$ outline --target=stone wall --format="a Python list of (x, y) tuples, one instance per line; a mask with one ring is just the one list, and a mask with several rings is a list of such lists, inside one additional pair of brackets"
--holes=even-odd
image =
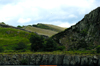
[(0, 65), (21, 65), (21, 64), (25, 65), (23, 64), (28, 65), (58, 65), (73, 66), (100, 66), (100, 56), (87, 56), (73, 55), (74, 56), (68, 55), (57, 55), (43, 54), (0, 54)]

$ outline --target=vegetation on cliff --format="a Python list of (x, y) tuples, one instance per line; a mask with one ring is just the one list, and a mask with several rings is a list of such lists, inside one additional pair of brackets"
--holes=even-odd
[(96, 48), (99, 44), (100, 46), (100, 28), (99, 30), (100, 26), (100, 7), (98, 7), (98, 8), (92, 11), (88, 14), (86, 14), (84, 18), (75, 25), (72, 26), (64, 31), (61, 32), (57, 34), (52, 37), (55, 41), (59, 43), (59, 45), (64, 45), (66, 48), (66, 50), (95, 50), (96, 52)]
[[(31, 51), (29, 50), (36, 51), (52, 51), (57, 50), (57, 48), (58, 47), (56, 43), (56, 42), (51, 39), (48, 38), (48, 39), (41, 35), (39, 35), (35, 33), (31, 33), (21, 30), (12, 28), (0, 27), (0, 52), (16, 52), (16, 51), (20, 52)], [(58, 49), (61, 50), (62, 50), (64, 49), (60, 49), (63, 47), (59, 47)]]

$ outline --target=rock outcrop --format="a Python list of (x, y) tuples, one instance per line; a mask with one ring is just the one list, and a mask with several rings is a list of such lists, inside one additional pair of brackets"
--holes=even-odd
[(53, 36), (53, 39), (59, 43), (61, 45), (62, 45), (66, 46), (66, 50), (73, 49), (84, 49), (82, 48), (89, 49), (93, 49), (97, 46), (100, 45), (100, 7), (97, 8), (89, 13), (90, 14), (86, 14), (84, 18), (75, 25), (72, 26), (64, 31), (57, 34)]
[(72, 55), (74, 56), (68, 55), (58, 55), (44, 54), (0, 54), (0, 65), (61, 65), (65, 66), (63, 65), (68, 66), (100, 66), (100, 56), (86, 56)]

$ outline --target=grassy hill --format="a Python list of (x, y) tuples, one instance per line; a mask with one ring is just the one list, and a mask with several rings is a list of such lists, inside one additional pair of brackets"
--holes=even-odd
[(28, 45), (30, 45), (29, 38), (28, 40), (30, 33), (28, 32), (17, 29), (12, 28), (8, 28), (0, 27), (0, 46), (2, 46), (6, 52), (7, 51), (14, 49), (15, 45), (21, 41), (23, 41)]
[(51, 36), (57, 33), (56, 31), (55, 31), (44, 29), (39, 28), (35, 27), (26, 26), (25, 30), (30, 30), (28, 31), (36, 32), (41, 35), (46, 35), (50, 37)]
[[(27, 46), (27, 48), (24, 48), (28, 51), (30, 51), (30, 46), (31, 44), (29, 40), (31, 34), (32, 33), (28, 32), (29, 31), (35, 32), (36, 32), (41, 35), (44, 35), (51, 36), (57, 33), (57, 31), (46, 29), (35, 27), (29, 26), (25, 26), (24, 28), (25, 30), (22, 30), (22, 29), (11, 26), (4, 24), (1, 23), (0, 26), (0, 48), (3, 48), (4, 50), (4, 52), (11, 52), (12, 50), (12, 52), (16, 51), (14, 52), (18, 51), (14, 49), (17, 47), (18, 43), (22, 42), (21, 41), (25, 43)], [(27, 30), (28, 30), (27, 32), (26, 30)]]
[(58, 33), (59, 32), (63, 31), (64, 30), (66, 29), (58, 26), (47, 24), (40, 24), (39, 22), (39, 24), (31, 26), (27, 26), (26, 25), (25, 30), (33, 31), (31, 32), (36, 32), (41, 35), (46, 35), (50, 37), (51, 36)]

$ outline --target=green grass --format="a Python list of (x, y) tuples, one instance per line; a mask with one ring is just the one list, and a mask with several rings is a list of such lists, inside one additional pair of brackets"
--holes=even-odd
[(36, 32), (41, 35), (46, 35), (50, 37), (54, 35), (54, 34), (58, 34), (57, 33), (62, 31), (66, 29), (58, 26), (57, 26), (49, 24), (37, 24), (37, 27), (27, 26), (26, 25), (25, 29), (33, 32)]
[[(95, 50), (91, 51), (85, 51), (87, 50), (81, 51), (60, 51), (46, 52), (34, 52), (30, 51), (30, 47), (31, 43), (29, 41), (30, 33), (25, 31), (20, 30), (11, 28), (6, 28), (0, 27), (0, 47), (1, 45), (4, 49), (4, 52), (0, 52), (0, 54), (16, 54), (14, 53), (21, 54), (61, 54), (76, 55), (100, 55), (98, 52), (97, 54)], [(17, 50), (19, 51), (15, 50), (14, 49), (14, 48), (18, 42), (21, 42), (19, 41), (24, 41), (27, 45), (28, 49), (27, 47), (25, 52), (22, 50)]]
[(27, 43), (27, 45), (30, 44), (29, 39), (29, 37), (30, 33), (25, 31), (20, 30), (12, 28), (6, 28), (0, 27), (0, 47), (1, 45), (4, 49), (5, 50), (10, 50), (14, 49), (14, 47), (18, 42), (23, 41)]
[(50, 37), (51, 36), (57, 33), (58, 33), (58, 32), (50, 30), (38, 28), (36, 27), (32, 27), (28, 26), (24, 29), (34, 32), (36, 32), (41, 35), (46, 35)]
[(55, 25), (49, 24), (43, 24), (54, 29), (59, 32), (63, 31), (67, 28), (60, 27)]
[(25, 52), (19, 51), (10, 50), (0, 53), (1, 54), (46, 54), (59, 55), (85, 55), (83, 56), (87, 55), (91, 56), (90, 55), (92, 56), (93, 55), (100, 55), (100, 53), (96, 53), (95, 51), (58, 51), (46, 52), (32, 52), (29, 50), (28, 50)]

